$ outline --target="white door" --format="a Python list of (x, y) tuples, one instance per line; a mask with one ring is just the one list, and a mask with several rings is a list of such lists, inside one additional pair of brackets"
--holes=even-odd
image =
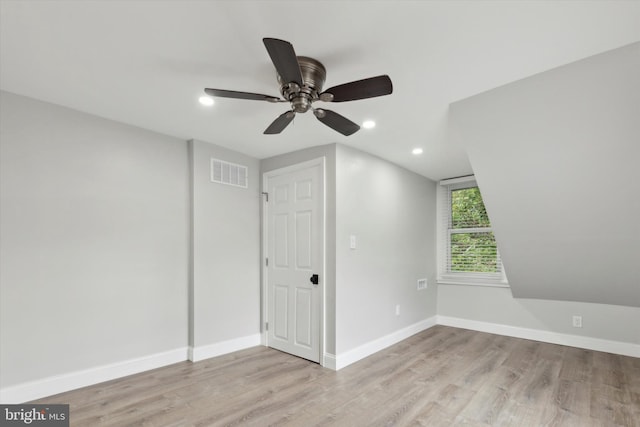
[(324, 159), (318, 160), (267, 173), (264, 177), (265, 189), (268, 194), (266, 205), (266, 249), (267, 255), (266, 282), (267, 346), (316, 362), (320, 362), (320, 328), (324, 265)]

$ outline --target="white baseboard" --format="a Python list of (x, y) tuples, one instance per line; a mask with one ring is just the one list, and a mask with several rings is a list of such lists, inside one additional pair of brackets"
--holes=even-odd
[(324, 353), (323, 358), (322, 366), (329, 369), (333, 370), (337, 370), (336, 367), (336, 356), (333, 354), (328, 353)]
[(366, 343), (346, 352), (335, 356), (335, 370), (339, 370), (368, 356), (397, 343), (417, 333), (436, 325), (437, 316), (432, 317), (424, 320), (399, 330), (387, 335)]
[[(182, 348), (116, 363), (47, 378), (0, 389), (0, 402), (4, 404), (22, 403), (79, 388), (88, 386), (180, 362), (187, 359), (195, 362), (255, 346), (261, 345), (260, 333), (199, 347)], [(436, 324), (496, 334), (611, 353), (640, 358), (640, 345), (636, 344), (602, 339), (506, 325), (445, 316), (434, 316), (362, 345), (339, 355), (324, 353), (323, 358), (323, 366), (329, 369), (338, 370), (401, 341)]]
[(640, 357), (640, 345), (636, 344), (568, 334), (534, 329), (524, 328), (500, 324), (465, 319), (445, 316), (437, 316), (437, 324), (442, 325), (473, 330), (483, 332), (556, 344), (635, 357)]
[(188, 359), (195, 362), (237, 351), (252, 347), (261, 345), (261, 334), (259, 333), (254, 334), (221, 342), (202, 346), (189, 347), (188, 352)]
[(4, 404), (17, 404), (65, 392), (71, 390), (88, 386), (157, 368), (186, 360), (187, 348), (185, 347), (169, 351), (97, 367), (46, 378), (0, 389), (0, 401)]

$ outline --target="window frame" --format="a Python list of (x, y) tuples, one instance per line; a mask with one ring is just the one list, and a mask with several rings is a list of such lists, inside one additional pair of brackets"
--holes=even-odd
[(438, 229), (438, 269), (437, 284), (464, 285), (499, 287), (509, 287), (508, 282), (498, 250), (499, 273), (475, 272), (450, 272), (449, 258), (451, 238), (452, 234), (475, 232), (489, 233), (494, 231), (492, 227), (485, 227), (454, 230), (449, 228), (451, 217), (451, 195), (452, 191), (468, 188), (478, 187), (474, 175), (444, 180), (439, 182), (437, 203)]

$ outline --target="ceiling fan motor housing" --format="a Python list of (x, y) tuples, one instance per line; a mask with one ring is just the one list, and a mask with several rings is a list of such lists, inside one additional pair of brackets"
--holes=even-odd
[(303, 113), (311, 109), (312, 102), (318, 99), (326, 78), (326, 70), (322, 63), (312, 58), (303, 56), (297, 56), (298, 61), (303, 81), (302, 88), (296, 82), (284, 82), (279, 74), (277, 77), (283, 97), (291, 102), (292, 110), (298, 113)]

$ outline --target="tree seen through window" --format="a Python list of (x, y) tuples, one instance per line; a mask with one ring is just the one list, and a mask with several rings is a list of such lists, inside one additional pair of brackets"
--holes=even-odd
[(498, 261), (497, 246), (483, 201), (478, 187), (470, 187), (451, 191), (450, 258), (450, 266), (451, 272), (497, 273), (501, 270)]

